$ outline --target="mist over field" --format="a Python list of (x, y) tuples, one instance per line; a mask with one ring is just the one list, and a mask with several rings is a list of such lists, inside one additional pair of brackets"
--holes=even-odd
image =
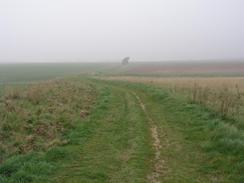
[(113, 183), (244, 183), (244, 45), (243, 0), (28, 0), (0, 0), (0, 183)]
[(186, 0), (182, 1), (174, 0), (120, 0), (116, 1), (110, 0), (54, 0), (50, 1), (46, 0), (1, 0), (0, 5), (0, 63), (23, 62), (117, 62), (125, 56), (129, 56), (135, 61), (195, 60), (239, 60), (244, 58), (244, 29), (243, 20), (244, 14), (243, 10), (244, 2), (241, 0), (197, 0)]

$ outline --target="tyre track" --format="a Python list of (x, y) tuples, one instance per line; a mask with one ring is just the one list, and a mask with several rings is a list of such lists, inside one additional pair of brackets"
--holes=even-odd
[(158, 132), (158, 129), (154, 121), (149, 115), (146, 109), (146, 107), (139, 96), (134, 92), (133, 93), (133, 94), (136, 98), (146, 116), (147, 119), (151, 126), (150, 130), (151, 132), (151, 136), (153, 140), (153, 146), (155, 153), (154, 152), (154, 157), (153, 164), (154, 164), (153, 168), (153, 172), (147, 176), (147, 179), (149, 183), (160, 183), (160, 176), (162, 176), (164, 172), (163, 173), (163, 169), (165, 169), (165, 162), (162, 157), (161, 154), (161, 150), (162, 146), (160, 140)]

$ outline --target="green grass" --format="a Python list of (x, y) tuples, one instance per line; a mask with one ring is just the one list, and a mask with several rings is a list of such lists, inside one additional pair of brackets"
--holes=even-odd
[(62, 136), (64, 133), (75, 125), (77, 119), (82, 118), (81, 113), (87, 113), (95, 99), (96, 94), (93, 88), (87, 83), (86, 83), (69, 79), (68, 81), (62, 80), (29, 85), (23, 88), (11, 88), (1, 97), (0, 110), (0, 134), (1, 138), (0, 149), (2, 153), (0, 161), (1, 161), (10, 156), (17, 154), (24, 154), (32, 151), (36, 151), (48, 149), (55, 145), (66, 143)]
[(168, 163), (170, 173), (162, 179), (166, 182), (236, 182), (243, 182), (244, 142), (244, 138), (243, 131), (230, 124), (229, 119), (223, 120), (216, 114), (199, 105), (193, 104), (189, 104), (186, 99), (179, 96), (176, 97), (170, 94), (167, 90), (143, 85), (132, 85), (132, 89), (136, 87), (138, 92), (140, 92), (147, 105), (150, 114), (154, 117), (162, 131), (162, 136), (161, 140), (164, 141), (167, 137), (167, 148), (163, 148), (162, 154), (169, 158)]
[(115, 182), (146, 182), (146, 176), (151, 169), (150, 160), (152, 153), (150, 142), (150, 136), (148, 124), (144, 115), (141, 109), (133, 95), (122, 88), (107, 86), (96, 83), (100, 96), (97, 103), (90, 116), (85, 119), (75, 119), (78, 117), (65, 118), (64, 122), (68, 120), (76, 120), (72, 127), (62, 138), (68, 142), (62, 145), (56, 144), (47, 150), (39, 150), (33, 149), (32, 151), (22, 155), (15, 154), (5, 159), (0, 167), (0, 177), (2, 182), (70, 182), (106, 182), (110, 181)]
[(65, 163), (61, 162), (64, 168), (57, 172), (53, 179), (53, 182), (146, 182), (146, 176), (150, 168), (150, 163), (151, 149), (149, 141), (150, 141), (150, 135), (148, 129), (148, 125), (140, 108), (132, 94), (127, 93), (123, 90), (109, 86), (105, 88), (102, 98), (93, 114), (86, 121), (84, 127), (83, 125), (76, 129), (71, 135), (71, 142), (74, 142), (67, 148), (72, 150), (78, 158)]
[[(207, 182), (240, 183), (244, 181), (243, 173), (244, 169), (244, 138), (243, 131), (239, 129), (228, 119), (223, 119), (217, 114), (198, 104), (189, 104), (186, 98), (179, 95), (174, 95), (164, 88), (159, 88), (143, 84), (113, 81), (103, 81), (79, 77), (65, 80), (34, 84), (26, 86), (21, 85), (5, 94), (0, 108), (1, 126), (0, 135), (5, 138), (1, 143), (1, 149), (0, 182), (8, 183), (45, 182), (78, 182), (134, 182), (148, 182), (147, 177), (153, 170), (153, 161), (154, 155), (153, 142), (150, 132), (151, 125), (134, 94), (138, 94), (146, 107), (147, 113), (153, 120), (157, 127), (162, 148), (160, 153), (164, 163), (163, 171), (159, 179), (163, 182), (171, 183), (180, 182), (184, 183), (199, 182)], [(7, 109), (4, 100), (12, 101)], [(28, 141), (30, 135), (35, 137), (33, 142)], [(44, 124), (45, 129), (44, 133), (39, 133)], [(48, 131), (56, 135), (50, 137)]]
[(0, 108), (0, 135), (1, 139), (0, 146), (0, 151), (1, 155), (0, 160), (0, 182), (29, 182), (38, 181), (42, 182), (49, 171), (53, 170), (54, 165), (49, 163), (50, 159), (49, 156), (58, 156), (51, 153), (54, 152), (55, 148), (69, 143), (65, 135), (71, 131), (85, 116), (80, 113), (84, 111), (89, 111), (96, 98), (96, 92), (89, 82), (85, 82), (81, 80), (70, 79), (68, 80), (62, 80), (29, 85), (9, 86), (8, 91), (1, 97)]

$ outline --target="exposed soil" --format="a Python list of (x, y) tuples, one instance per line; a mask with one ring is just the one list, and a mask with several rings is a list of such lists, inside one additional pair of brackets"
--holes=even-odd
[(152, 118), (148, 115), (146, 108), (144, 104), (140, 98), (135, 92), (134, 94), (137, 99), (149, 122), (151, 126), (150, 132), (151, 130), (151, 136), (153, 141), (153, 145), (152, 143), (155, 152), (154, 153), (154, 158), (153, 162), (154, 164), (153, 168), (153, 172), (147, 176), (148, 182), (151, 183), (160, 183), (160, 176), (164, 175), (163, 174), (163, 170), (165, 167), (165, 162), (162, 157), (161, 154), (161, 149), (162, 147), (158, 133), (158, 130), (156, 125)]

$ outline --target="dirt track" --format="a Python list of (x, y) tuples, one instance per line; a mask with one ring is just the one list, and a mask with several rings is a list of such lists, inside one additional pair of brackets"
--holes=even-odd
[(159, 136), (158, 132), (157, 127), (152, 119), (147, 112), (145, 105), (140, 98), (136, 93), (133, 93), (137, 99), (149, 122), (151, 126), (151, 129), (150, 129), (153, 142), (153, 145), (152, 143), (155, 152), (154, 153), (154, 160), (153, 165), (154, 163), (153, 172), (149, 175), (147, 176), (148, 180), (149, 183), (160, 183), (159, 177), (163, 175), (163, 170), (165, 165), (164, 161), (161, 156), (161, 152), (160, 152), (162, 147)]

